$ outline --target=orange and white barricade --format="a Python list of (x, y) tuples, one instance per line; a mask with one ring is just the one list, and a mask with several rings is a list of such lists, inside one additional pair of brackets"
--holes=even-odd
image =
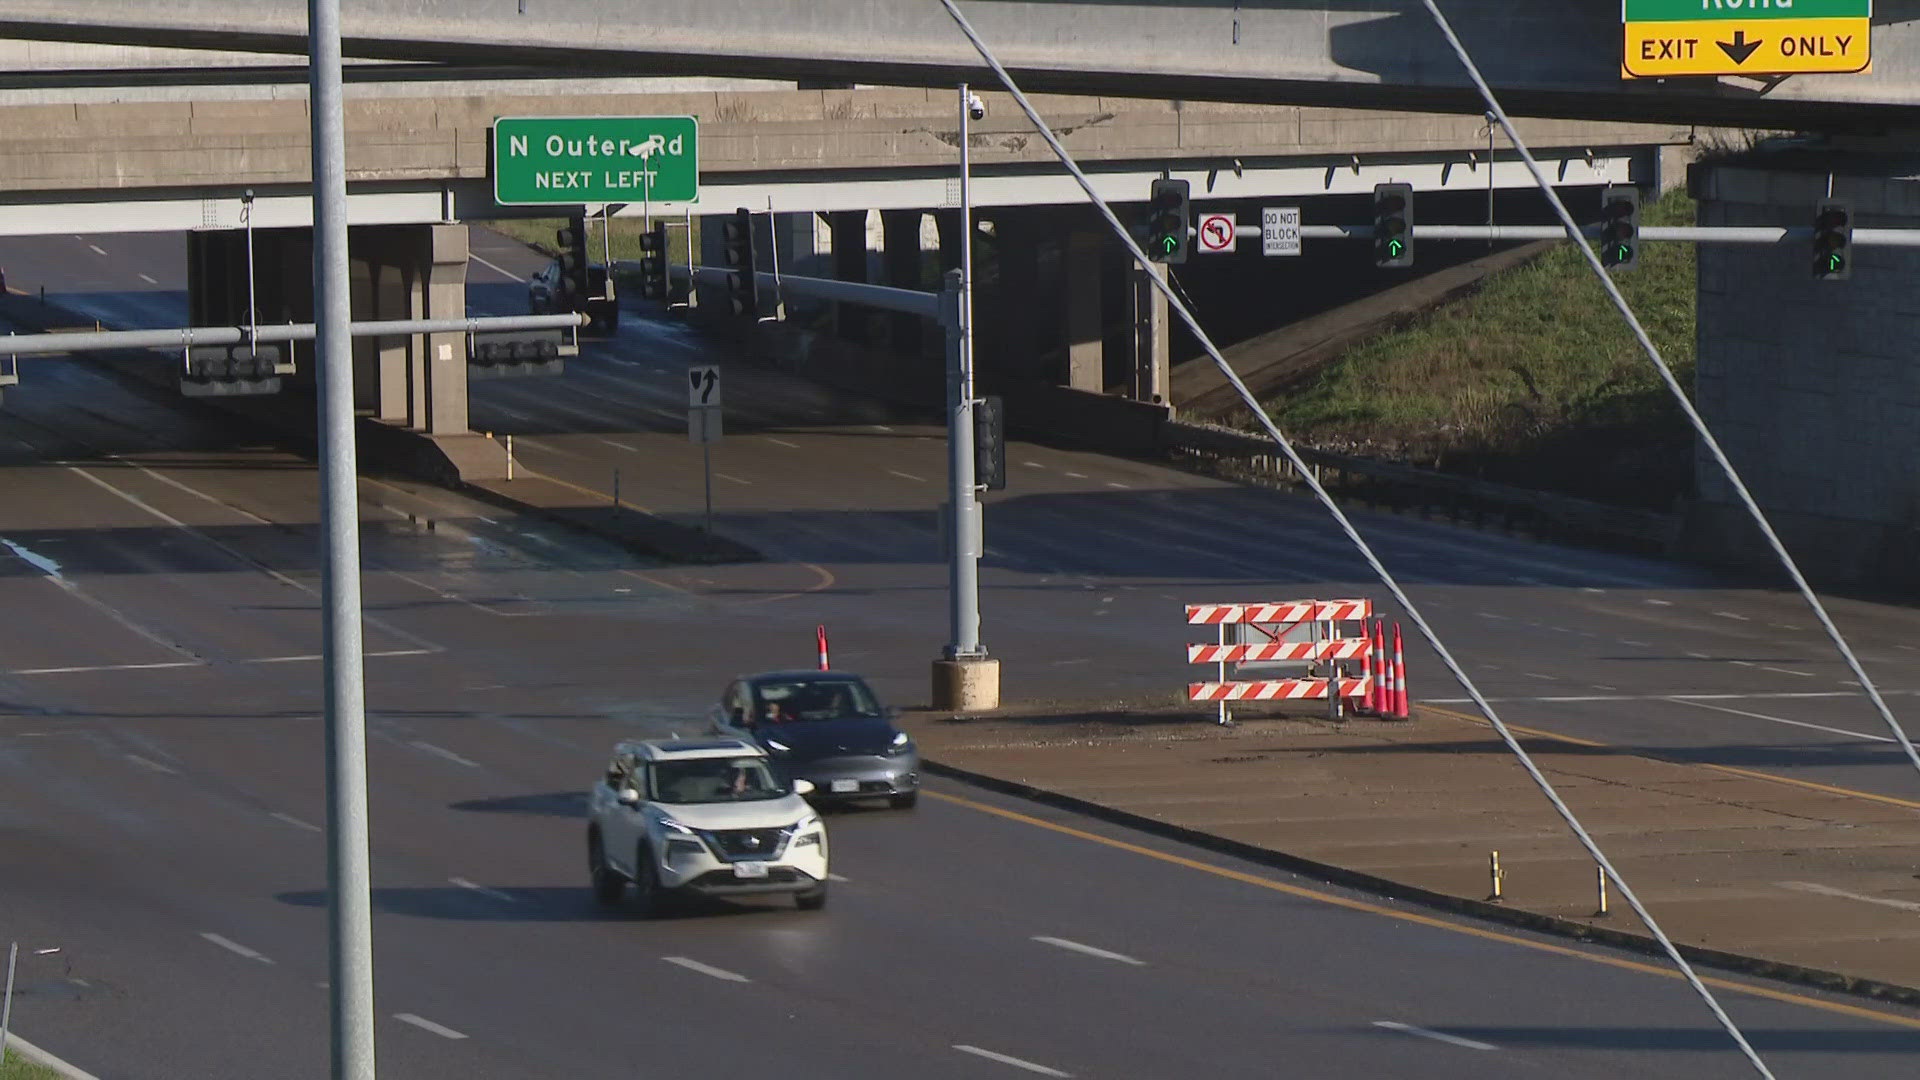
[[(1363, 713), (1377, 696), (1373, 639), (1364, 628), (1374, 611), (1370, 599), (1344, 599), (1235, 604), (1198, 604), (1185, 606), (1188, 624), (1216, 626), (1217, 642), (1188, 644), (1188, 662), (1216, 664), (1217, 681), (1188, 683), (1188, 700), (1217, 702), (1219, 724), (1231, 723), (1230, 701), (1328, 700), (1329, 717), (1338, 718), (1347, 702)], [(1303, 665), (1305, 678), (1238, 679), (1247, 667), (1289, 665)], [(1359, 677), (1346, 674), (1349, 661), (1358, 661)], [(1345, 622), (1360, 625), (1352, 636), (1341, 629)]]

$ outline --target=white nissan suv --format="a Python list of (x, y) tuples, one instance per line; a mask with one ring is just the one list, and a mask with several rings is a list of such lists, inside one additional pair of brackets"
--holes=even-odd
[(694, 894), (725, 896), (791, 892), (800, 909), (821, 909), (827, 899), (828, 855), (825, 825), (802, 797), (812, 791), (812, 784), (798, 779), (790, 789), (775, 778), (760, 747), (735, 739), (627, 741), (618, 744), (603, 781), (592, 788), (589, 798), (588, 861), (594, 896), (604, 906), (618, 905), (631, 882), (642, 915), (656, 914), (673, 897)]

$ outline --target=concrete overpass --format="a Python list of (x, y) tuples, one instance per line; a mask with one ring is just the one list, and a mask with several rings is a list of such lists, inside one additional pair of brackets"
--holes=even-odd
[[(1008, 66), (1032, 89), (1069, 93), (1478, 113), (1481, 104), (1418, 0), (1308, 0), (1283, 4), (1211, 0), (1148, 4), (1132, 0), (972, 0), (965, 9)], [(343, 25), (348, 56), (473, 64), (522, 64), (558, 69), (813, 79), (927, 86), (986, 81), (984, 67), (938, 5), (920, 0), (655, 0), (639, 17), (629, 0), (344, 0)], [(1446, 0), (1443, 8), (1513, 111), (1529, 115), (1871, 131), (1911, 122), (1920, 89), (1920, 0), (1879, 0), (1873, 17), (1871, 73), (1770, 78), (1622, 80), (1619, 0), (1564, 0), (1556, 4), (1516, 4), (1509, 0)], [(69, 0), (0, 0), (0, 37), (304, 53), (305, 0), (126, 0), (77, 6)]]

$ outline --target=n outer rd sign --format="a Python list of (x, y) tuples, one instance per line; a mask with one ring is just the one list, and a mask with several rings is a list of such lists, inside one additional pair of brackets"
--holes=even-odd
[(1871, 0), (1622, 0), (1624, 33), (1623, 76), (1645, 77), (1865, 72), (1869, 67)]
[(539, 117), (499, 118), (494, 123), (492, 169), (495, 202), (502, 205), (576, 205), (594, 203), (692, 202), (698, 199), (697, 120), (689, 115), (664, 117)]

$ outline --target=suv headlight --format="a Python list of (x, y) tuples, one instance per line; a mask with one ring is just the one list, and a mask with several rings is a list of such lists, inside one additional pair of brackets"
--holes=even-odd
[(789, 831), (794, 837), (790, 845), (794, 848), (817, 845), (822, 842), (824, 831), (821, 825), (823, 820), (816, 815), (805, 819), (791, 827)]
[(906, 732), (900, 732), (895, 735), (888, 749), (888, 753), (894, 755), (905, 754), (913, 749), (913, 744)]
[(669, 834), (692, 837), (696, 835), (694, 830), (672, 818), (663, 816), (657, 819), (663, 831)]

